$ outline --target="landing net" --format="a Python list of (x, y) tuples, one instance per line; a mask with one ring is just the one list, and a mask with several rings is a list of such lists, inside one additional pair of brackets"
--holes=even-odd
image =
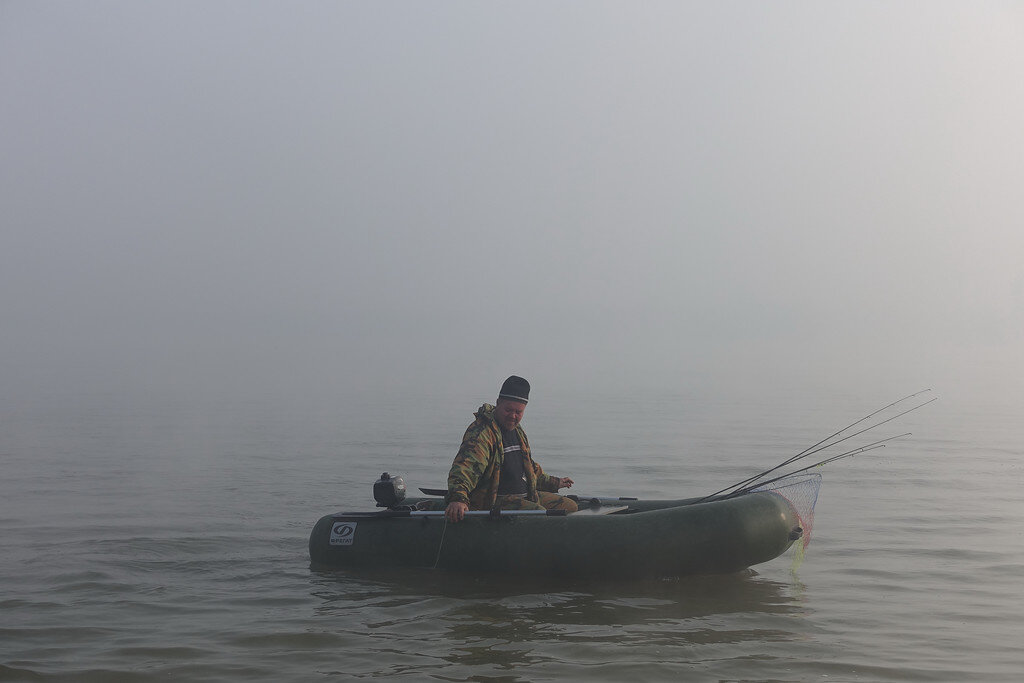
[(798, 546), (794, 564), (798, 565), (810, 541), (814, 515), (814, 510), (821, 484), (821, 475), (817, 473), (799, 473), (784, 477), (754, 489), (752, 491), (763, 491), (776, 493), (789, 501), (796, 511), (802, 531), (802, 542)]

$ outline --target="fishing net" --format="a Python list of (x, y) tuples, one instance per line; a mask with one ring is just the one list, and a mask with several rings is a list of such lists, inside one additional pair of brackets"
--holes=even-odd
[(799, 473), (784, 477), (753, 489), (755, 491), (768, 491), (773, 492), (785, 498), (796, 510), (802, 532), (802, 542), (797, 545), (797, 552), (794, 561), (794, 569), (802, 562), (804, 553), (810, 541), (814, 515), (814, 510), (822, 480), (820, 473)]

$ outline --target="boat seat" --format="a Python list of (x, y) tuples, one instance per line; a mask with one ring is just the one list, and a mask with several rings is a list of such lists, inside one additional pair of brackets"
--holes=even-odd
[(629, 509), (627, 505), (615, 506), (603, 506), (589, 507), (581, 507), (575, 512), (567, 513), (570, 515), (606, 515), (624, 511)]

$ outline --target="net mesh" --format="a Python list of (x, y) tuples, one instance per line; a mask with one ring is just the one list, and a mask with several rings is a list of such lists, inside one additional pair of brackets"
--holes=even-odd
[(814, 508), (817, 501), (822, 479), (820, 473), (800, 473), (784, 477), (753, 489), (755, 491), (769, 491), (774, 492), (783, 497), (792, 504), (797, 513), (802, 531), (802, 542), (798, 547), (798, 555), (801, 559), (803, 554), (810, 541), (814, 515)]

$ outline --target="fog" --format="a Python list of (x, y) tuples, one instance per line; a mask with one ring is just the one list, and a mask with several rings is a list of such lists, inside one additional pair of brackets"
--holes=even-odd
[(714, 387), (763, 393), (796, 383), (836, 391), (855, 385), (885, 398), (889, 390), (1021, 390), (1024, 367), (1024, 7), (1017, 3), (471, 2), (278, 3), (256, 2), (25, 2), (0, 3), (0, 390), (7, 394), (57, 391), (329, 397), (364, 391), (445, 391), (486, 399), (508, 373), (521, 374), (548, 390), (597, 388), (618, 391)]

